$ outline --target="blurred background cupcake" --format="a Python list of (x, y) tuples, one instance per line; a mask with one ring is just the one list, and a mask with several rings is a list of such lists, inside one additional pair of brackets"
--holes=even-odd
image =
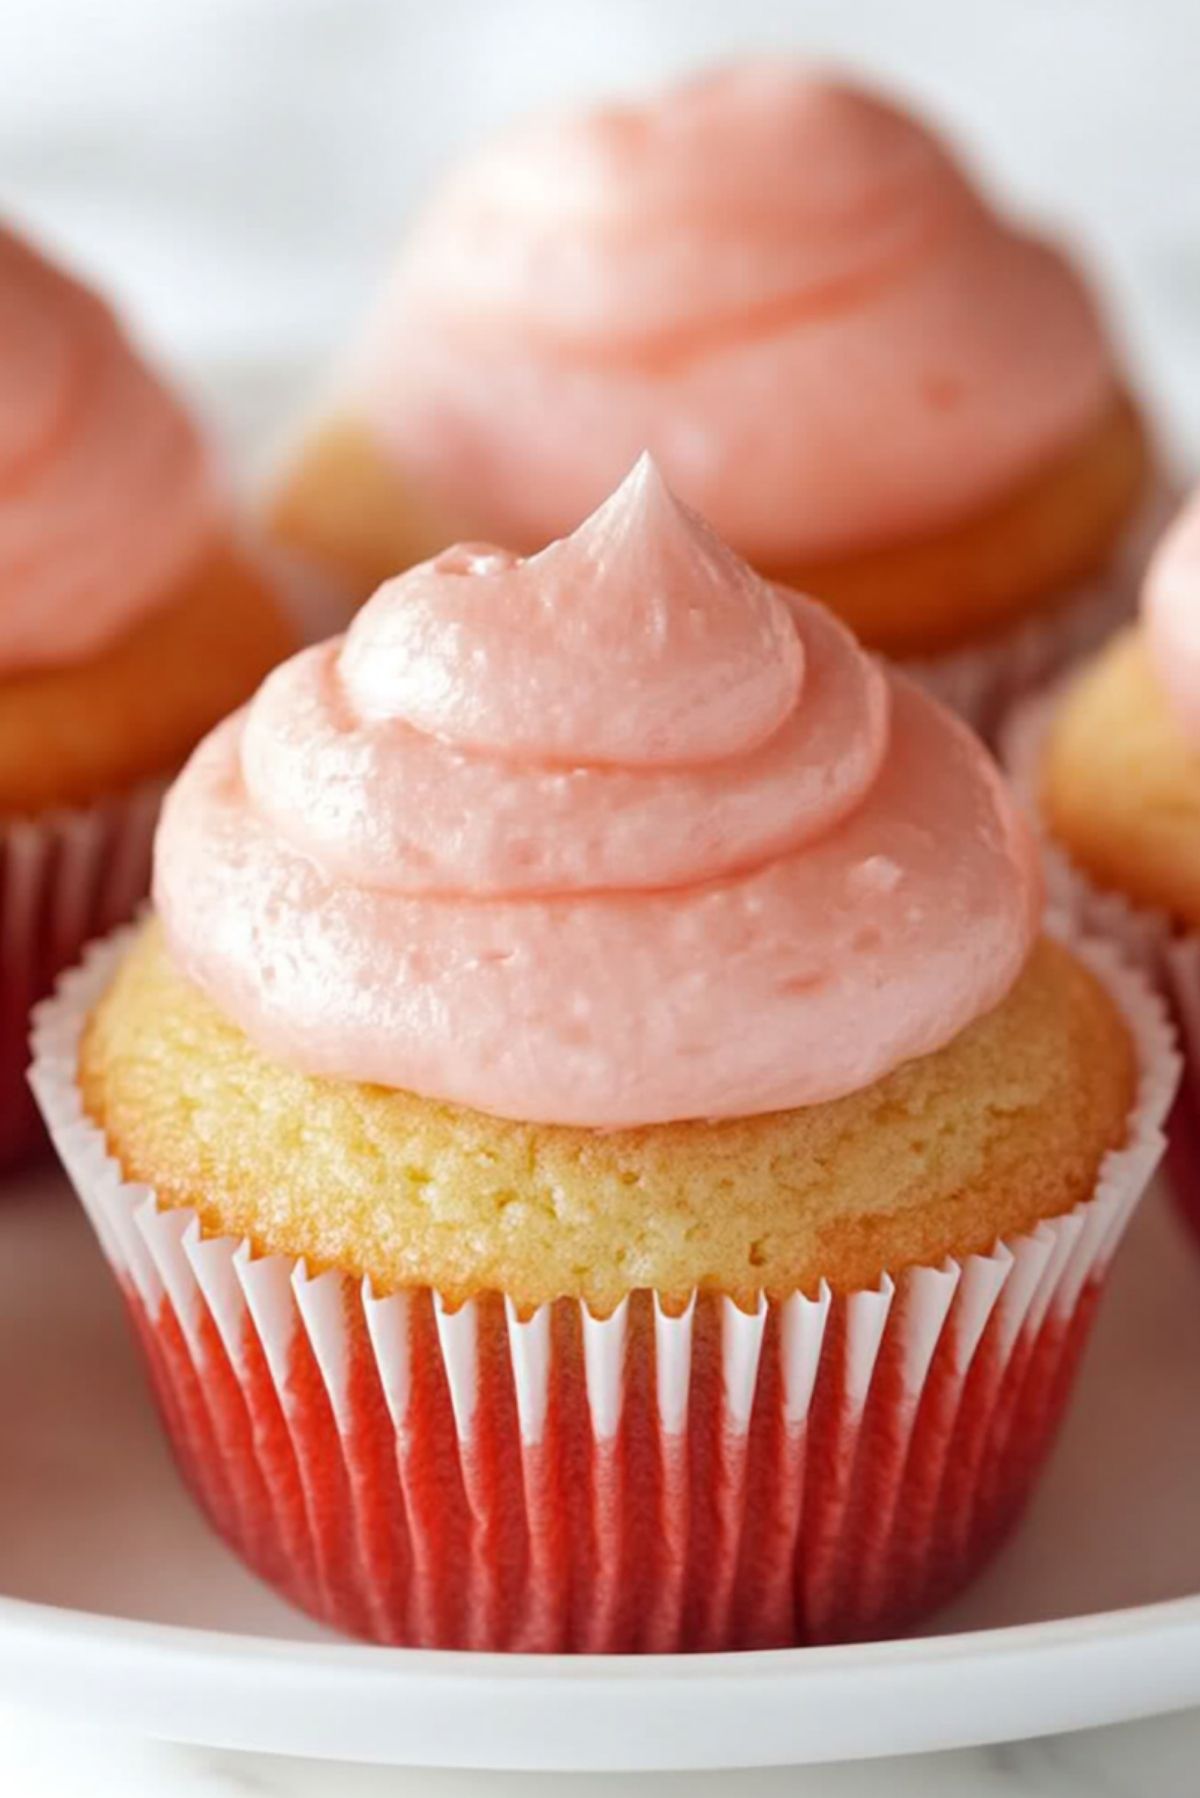
[(1005, 731), (1008, 758), (1046, 833), (1056, 894), (1088, 927), (1110, 935), (1166, 986), (1175, 1004), (1189, 1052), (1190, 1074), (1176, 1127), (1182, 1152), (1175, 1159), (1179, 1192), (1200, 1224), (1200, 1130), (1197, 1126), (1200, 1073), (1200, 495), (1194, 496), (1166, 534), (1146, 574), (1141, 621), (1120, 634), (1060, 689), (1020, 707)]
[(829, 601), (868, 645), (906, 661), (976, 723), (989, 725), (1015, 691), (1098, 642), (1130, 608), (1157, 491), (1151, 435), (1089, 283), (1066, 255), (1003, 218), (930, 128), (868, 89), (785, 59), (734, 64), (667, 90), (652, 101), (542, 116), (484, 146), (437, 190), (412, 231), (380, 306), (333, 382), (326, 406), (285, 471), (271, 516), (278, 537), (323, 562), (364, 598), (381, 579), (455, 538), (486, 538), (527, 553), (570, 531), (648, 445), (672, 482), (764, 574)]
[(168, 798), (155, 852), (158, 921), (107, 943), (40, 1013), (34, 1083), (56, 1141), (131, 1305), (179, 1462), (216, 1526), (261, 1574), (329, 1623), (385, 1641), (528, 1650), (722, 1649), (887, 1634), (949, 1596), (996, 1547), (1022, 1509), (1054, 1431), (1110, 1255), (1155, 1163), (1177, 1070), (1158, 1000), (1109, 953), (1043, 938), (1034, 840), (978, 739), (936, 703), (865, 654), (829, 611), (760, 578), (671, 495), (647, 459), (575, 534), (527, 561), (477, 544), (448, 551), (379, 590), (345, 636), (291, 659), (198, 750)]
[(271, 584), (246, 552), (198, 428), (181, 402), (140, 357), (105, 302), (10, 231), (0, 232), (0, 1161), (9, 1161), (33, 1141), (35, 1117), (24, 1080), (29, 1008), (88, 939), (128, 915), (147, 889), (151, 837), (163, 783), (214, 721), (242, 699), (297, 640)]

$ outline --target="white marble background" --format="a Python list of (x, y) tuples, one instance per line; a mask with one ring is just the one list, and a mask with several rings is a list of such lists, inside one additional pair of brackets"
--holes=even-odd
[[(247, 459), (262, 451), (302, 399), (307, 382), (365, 302), (414, 199), (439, 164), (481, 130), (533, 102), (632, 84), (736, 48), (796, 47), (879, 74), (932, 108), (972, 148), (999, 188), (1075, 235), (1106, 279), (1135, 363), (1188, 454), (1200, 455), (1200, 6), (1190, 0), (608, 0), (0, 0), (0, 204), (104, 281), (195, 386)], [(684, 1793), (841, 1798), (998, 1798), (1011, 1794), (1182, 1798), (1200, 1789), (1200, 1714), (977, 1753), (837, 1770), (628, 1780), (401, 1773), (321, 1767), (76, 1735), (0, 1708), (0, 1790), (20, 1798), (197, 1798), (251, 1792), (301, 1798), (491, 1798)]]
[(966, 1752), (837, 1766), (727, 1773), (635, 1775), (482, 1774), (347, 1766), (134, 1742), (88, 1732), (65, 1737), (61, 1727), (0, 1710), (0, 1790), (14, 1798), (457, 1798), (1194, 1798), (1200, 1782), (1200, 1713)]

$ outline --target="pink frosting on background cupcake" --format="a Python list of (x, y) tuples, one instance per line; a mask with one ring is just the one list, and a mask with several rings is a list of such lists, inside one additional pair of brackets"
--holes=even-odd
[(307, 1071), (390, 1085), (528, 1121), (608, 1126), (751, 1114), (826, 1100), (870, 1084), (902, 1061), (939, 1047), (1008, 992), (1035, 934), (1040, 895), (1033, 844), (985, 751), (965, 728), (867, 656), (828, 611), (761, 580), (669, 493), (644, 459), (618, 492), (571, 536), (526, 561), (486, 546), (461, 546), (383, 586), (343, 638), (304, 652), (270, 676), (252, 705), (208, 738), (168, 797), (157, 849), (156, 897), (177, 963), (270, 1053)]
[(844, 81), (775, 60), (734, 66), (667, 91), (654, 101), (539, 119), (495, 141), (446, 181), (417, 225), (357, 364), (357, 403), (399, 467), (454, 525), (528, 550), (566, 532), (605, 497), (644, 447), (652, 449), (671, 485), (751, 561), (779, 569), (933, 531), (996, 497), (1084, 433), (1115, 394), (1112, 354), (1084, 284), (1057, 251), (998, 217), (936, 136), (891, 104)]
[(219, 520), (218, 502), (203, 444), (184, 409), (140, 359), (103, 302), (12, 234), (0, 229), (0, 675), (86, 658), (160, 602), (206, 548)]
[(1195, 491), (1163, 539), (1148, 569), (1143, 596), (1143, 613), (1150, 652), (1158, 678), (1166, 691), (1180, 727), (1189, 737), (1200, 744), (1200, 490)]

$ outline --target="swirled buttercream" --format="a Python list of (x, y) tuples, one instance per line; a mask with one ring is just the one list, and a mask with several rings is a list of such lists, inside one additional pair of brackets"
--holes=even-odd
[(13, 235), (0, 229), (0, 675), (86, 658), (162, 601), (210, 541), (218, 521), (218, 501), (203, 445), (187, 414), (133, 350), (105, 303)]
[(1200, 488), (1191, 497), (1160, 542), (1147, 572), (1143, 593), (1143, 617), (1151, 659), (1158, 678), (1167, 695), (1178, 724), (1189, 738), (1200, 744)]
[(1085, 286), (1061, 254), (998, 217), (935, 135), (878, 96), (787, 62), (750, 62), (678, 86), (652, 102), (535, 120), (491, 144), (447, 180), (418, 222), (355, 361), (353, 402), (414, 488), (458, 528), (529, 550), (569, 530), (609, 492), (644, 446), (652, 449), (672, 487), (757, 566), (782, 570), (935, 530), (997, 497), (1084, 434), (1114, 397), (1113, 357)]
[(521, 1120), (607, 1127), (756, 1113), (828, 1099), (868, 1084), (905, 1059), (937, 1048), (1009, 990), (1035, 933), (1039, 890), (1031, 841), (986, 753), (966, 729), (866, 655), (823, 608), (760, 579), (666, 489), (646, 458), (578, 531), (526, 561), (487, 546), (463, 545), (383, 586), (342, 638), (304, 652), (270, 675), (254, 701), (202, 744), (168, 798), (157, 846), (156, 897), (179, 966), (267, 1051), (308, 1071), (401, 1087)]

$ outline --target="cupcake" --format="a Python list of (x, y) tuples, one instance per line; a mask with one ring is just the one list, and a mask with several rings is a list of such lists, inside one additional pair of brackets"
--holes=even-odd
[(1152, 485), (1146, 426), (1087, 282), (1062, 252), (1004, 219), (927, 126), (870, 92), (787, 62), (754, 62), (694, 80), (651, 101), (538, 120), (492, 143), (446, 182), (417, 223), (380, 307), (284, 472), (272, 502), (273, 530), (366, 597), (381, 580), (457, 538), (491, 539), (527, 555), (574, 528), (648, 446), (671, 484), (762, 574), (827, 601), (868, 645), (906, 662), (973, 722), (989, 726), (1011, 694), (1104, 637), (1135, 591)]
[(1170, 528), (1148, 567), (1140, 622), (1116, 636), (1071, 682), (1019, 708), (1006, 731), (1006, 754), (1049, 840), (1051, 872), (1059, 898), (1089, 926), (1116, 938), (1169, 991), (1181, 1022), (1190, 1073), (1176, 1126), (1181, 1153), (1175, 1160), (1179, 1191), (1200, 1224), (1200, 1176), (1194, 1151), (1200, 1144), (1195, 1110), (1200, 1101), (1200, 492)]
[(382, 587), (344, 636), (290, 660), (199, 749), (167, 799), (156, 845), (156, 919), (101, 946), (38, 1015), (34, 1087), (123, 1288), (182, 1468), (218, 1529), (260, 1574), (328, 1623), (381, 1641), (485, 1649), (633, 1651), (759, 1647), (885, 1633), (919, 1615), (967, 1579), (1020, 1512), (1057, 1420), (1109, 1255), (1158, 1155), (1175, 1065), (1158, 1002), (1108, 954), (1043, 937), (1035, 844), (986, 753), (960, 722), (865, 653), (827, 610), (754, 574), (642, 464), (595, 516), (530, 560), (479, 543), (453, 548)]
[(0, 1162), (9, 1162), (37, 1138), (25, 1077), (29, 1009), (92, 936), (127, 916), (147, 889), (153, 824), (164, 778), (175, 772), (194, 745), (296, 642), (268, 584), (242, 547), (196, 428), (181, 406), (140, 358), (103, 302), (10, 233), (0, 230), (0, 944)]

